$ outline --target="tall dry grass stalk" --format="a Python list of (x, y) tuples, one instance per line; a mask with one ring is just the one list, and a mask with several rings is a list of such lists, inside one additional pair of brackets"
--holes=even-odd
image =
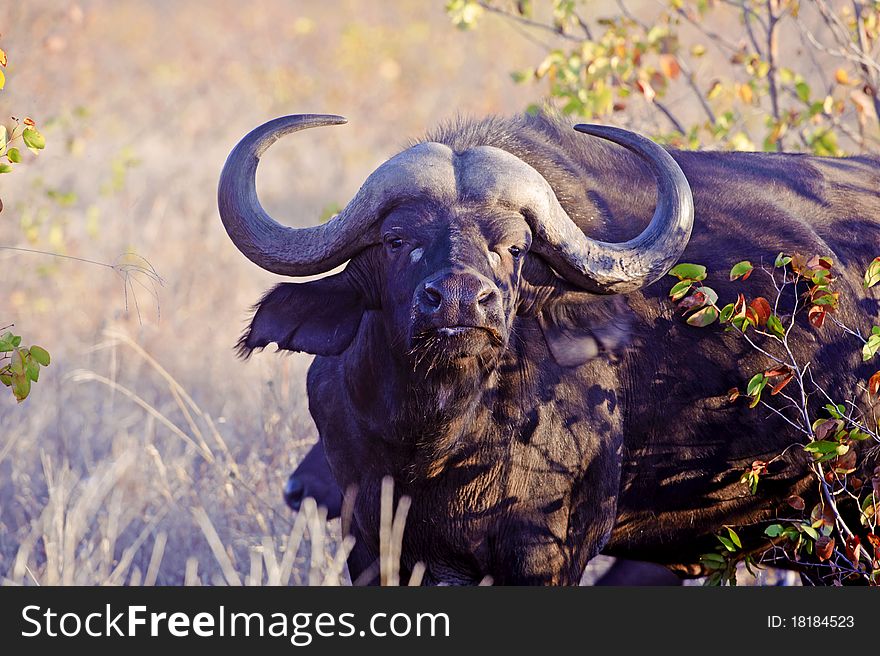
[[(119, 395), (146, 416), (151, 436), (140, 441), (129, 435), (126, 444), (118, 444), (119, 456), (102, 459), (88, 477), (76, 473), (69, 463), (60, 463), (46, 451), (39, 453), (46, 490), (45, 504), (20, 542), (2, 583), (20, 585), (126, 584), (145, 585), (175, 581), (177, 575), (163, 576), (164, 558), (172, 531), (161, 527), (169, 515), (191, 518), (188, 526), (175, 525), (177, 531), (200, 532), (208, 549), (186, 558), (182, 580), (184, 584), (272, 585), (307, 584), (339, 585), (348, 581), (345, 560), (353, 545), (352, 537), (341, 540), (326, 520), (326, 510), (307, 499), (301, 511), (292, 518), (277, 500), (266, 499), (247, 479), (212, 416), (203, 410), (186, 390), (162, 365), (125, 332), (108, 329), (95, 351), (112, 350), (116, 360), (120, 346), (134, 355), (165, 384), (165, 394), (151, 401), (113, 378), (88, 370), (75, 370), (67, 376), (71, 384), (97, 384)], [(222, 498), (244, 504), (262, 530), (230, 542), (227, 526), (219, 530), (209, 508)], [(163, 429), (185, 448), (171, 460), (157, 444), (157, 432)], [(205, 477), (219, 484), (203, 498), (195, 488)], [(16, 442), (14, 433), (0, 449), (0, 456), (8, 456)], [(209, 566), (220, 571), (206, 580), (199, 570)], [(238, 557), (243, 541), (250, 558)], [(279, 536), (269, 528), (283, 528)], [(193, 475), (201, 469), (199, 481)], [(150, 498), (161, 500), (151, 505)]]

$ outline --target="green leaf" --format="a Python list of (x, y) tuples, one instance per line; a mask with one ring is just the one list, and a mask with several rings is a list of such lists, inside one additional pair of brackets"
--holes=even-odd
[(867, 361), (873, 358), (879, 349), (880, 351), (880, 335), (876, 334), (871, 334), (863, 347), (862, 352), (863, 361)]
[(729, 303), (722, 309), (719, 316), (719, 320), (723, 323), (727, 323), (731, 318), (735, 309), (735, 305), (733, 303)]
[(741, 277), (746, 277), (753, 269), (753, 265), (748, 261), (741, 261), (733, 266), (730, 272), (730, 280), (733, 281)]
[(704, 563), (709, 569), (717, 570), (726, 567), (726, 559), (721, 554), (715, 553), (707, 553), (700, 556), (700, 561)]
[(23, 131), (22, 136), (24, 143), (30, 148), (36, 150), (42, 150), (45, 146), (45, 138), (36, 128), (28, 127)]
[(0, 352), (8, 352), (13, 350), (16, 345), (13, 341), (15, 337), (11, 332), (7, 332), (0, 336)]
[(740, 539), (736, 532), (731, 528), (727, 526), (727, 529), (730, 539), (738, 548), (742, 548), (742, 544)]
[(39, 371), (40, 367), (39, 363), (31, 358), (27, 358), (25, 365), (26, 373), (27, 377), (34, 382), (38, 382), (39, 376)]
[(672, 287), (669, 293), (670, 299), (676, 302), (684, 298), (688, 291), (694, 283), (694, 280), (681, 280)]
[(817, 532), (813, 527), (808, 524), (800, 524), (800, 529), (814, 540), (817, 540), (819, 536)]
[(834, 419), (842, 419), (844, 415), (846, 410), (845, 406), (841, 404), (837, 405), (831, 404), (826, 404), (824, 407)]
[(22, 159), (20, 151), (18, 148), (13, 147), (8, 149), (7, 156), (10, 162), (17, 163), (21, 163)]
[(31, 346), (29, 350), (31, 355), (40, 365), (44, 366), (48, 366), (50, 363), (50, 354), (46, 350), (39, 346)]
[(764, 534), (770, 537), (777, 537), (782, 535), (784, 529), (782, 525), (778, 524), (772, 524), (765, 529)]
[(838, 442), (830, 440), (816, 440), (804, 446), (804, 450), (814, 454), (832, 454), (837, 455), (837, 450), (839, 445)]
[(731, 552), (736, 552), (737, 548), (732, 541), (722, 536), (716, 536), (718, 539), (727, 550)]
[(764, 373), (758, 373), (753, 376), (748, 383), (746, 392), (748, 396), (754, 396), (760, 393), (767, 384), (767, 380), (763, 374)]
[(767, 327), (771, 334), (783, 340), (785, 336), (785, 330), (781, 321), (776, 314), (771, 314), (767, 322)]
[(775, 267), (779, 268), (783, 267), (787, 265), (792, 261), (791, 257), (784, 255), (784, 253), (780, 252), (777, 257), (774, 264)]
[(880, 280), (880, 257), (876, 257), (870, 264), (865, 274), (864, 281), (864, 288), (866, 289), (875, 286)]
[(9, 366), (13, 375), (24, 375), (25, 367), (24, 357), (22, 351), (15, 347)]
[(827, 305), (832, 306), (836, 304), (837, 300), (834, 296), (830, 294), (826, 294), (814, 300), (813, 303), (815, 305)]
[(801, 80), (796, 83), (795, 87), (798, 98), (805, 103), (809, 103), (810, 93), (810, 87), (805, 81)]
[(668, 274), (676, 277), (682, 280), (688, 279), (696, 281), (704, 280), (707, 275), (707, 270), (705, 266), (693, 264), (682, 263), (677, 265), (670, 270)]
[(13, 167), (9, 164), (5, 163), (0, 163), (0, 174), (4, 173), (8, 173), (12, 171)]
[(712, 306), (708, 306), (699, 310), (688, 317), (687, 322), (689, 325), (697, 327), (706, 327), (718, 319), (718, 310)]
[(26, 375), (22, 374), (23, 375), (14, 375), (12, 382), (12, 392), (18, 402), (20, 403), (26, 399), (30, 391), (31, 385), (31, 380)]

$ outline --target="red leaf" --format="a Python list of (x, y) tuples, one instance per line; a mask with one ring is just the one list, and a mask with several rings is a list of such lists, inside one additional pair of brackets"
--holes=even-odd
[(856, 534), (847, 538), (845, 545), (845, 550), (847, 558), (854, 564), (857, 564), (861, 554), (861, 550), (860, 539)]
[(843, 475), (851, 473), (856, 470), (857, 459), (856, 452), (852, 447), (846, 453), (840, 456), (833, 461), (832, 466), (833, 471), (838, 474)]
[(771, 307), (768, 301), (762, 297), (758, 297), (751, 302), (750, 306), (756, 313), (758, 320), (757, 325), (761, 326), (765, 326), (772, 313)]
[(869, 544), (873, 547), (874, 551), (874, 557), (880, 561), (880, 537), (873, 533), (869, 533), (867, 536), (867, 540)]
[(740, 390), (736, 387), (729, 389), (727, 395), (730, 402), (735, 402), (739, 398), (740, 394)]
[(869, 378), (868, 383), (869, 394), (874, 395), (880, 395), (880, 369)]
[(757, 311), (753, 307), (749, 306), (746, 310), (746, 318), (754, 325), (759, 325), (759, 317)]
[(807, 261), (806, 257), (798, 253), (794, 253), (791, 258), (790, 266), (795, 273), (802, 274), (804, 270), (808, 268)]
[(803, 498), (797, 495), (792, 495), (785, 500), (790, 506), (796, 510), (805, 510), (805, 503)]
[(816, 542), (816, 553), (820, 561), (824, 562), (830, 559), (833, 554), (835, 543), (834, 537), (821, 536)]
[(822, 268), (827, 270), (831, 270), (833, 263), (831, 259), (827, 257), (821, 257), (815, 254), (807, 263), (807, 267), (814, 270), (817, 269)]
[(813, 306), (809, 308), (808, 316), (809, 322), (816, 328), (820, 328), (823, 326), (827, 313), (826, 309), (822, 306)]
[(834, 527), (836, 518), (834, 512), (829, 505), (822, 503), (824, 504), (818, 504), (811, 510), (811, 521), (815, 528), (819, 528), (821, 525)]
[(828, 439), (844, 426), (842, 420), (826, 420), (817, 425), (814, 432), (816, 440), (824, 440)]
[(700, 291), (696, 291), (681, 301), (678, 305), (678, 309), (683, 313), (684, 313), (690, 310), (702, 307), (706, 302), (706, 294)]
[(774, 385), (771, 390), (771, 396), (776, 395), (787, 385), (790, 383), (793, 378), (793, 374), (789, 373), (789, 374), (782, 378), (782, 380)]
[(764, 372), (764, 377), (769, 378), (779, 376), (787, 375), (791, 373), (790, 367), (786, 365), (780, 365), (773, 368), (769, 369)]

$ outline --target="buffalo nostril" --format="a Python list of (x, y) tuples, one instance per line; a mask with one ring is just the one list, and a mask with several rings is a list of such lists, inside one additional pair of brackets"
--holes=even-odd
[(435, 287), (427, 283), (424, 288), (424, 297), (426, 304), (436, 308), (441, 305), (443, 298), (441, 292)]
[(297, 511), (300, 510), (301, 504), (305, 496), (305, 487), (301, 481), (292, 474), (285, 484), (283, 493), (285, 501), (290, 508)]

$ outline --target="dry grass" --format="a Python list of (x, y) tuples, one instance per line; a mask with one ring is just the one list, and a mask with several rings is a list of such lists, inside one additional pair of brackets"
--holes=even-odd
[[(527, 64), (535, 55), (517, 51), (509, 29), (499, 25), (477, 39), (451, 28), (440, 3), (407, 0), (393, 3), (260, 1), (242, 11), (240, 2), (41, 1), (0, 3), (0, 35), (10, 59), (0, 115), (33, 116), (47, 137), (47, 151), (3, 177), (0, 245), (46, 250), (121, 266), (117, 272), (83, 263), (0, 249), (0, 312), (29, 342), (45, 345), (54, 357), (28, 402), (18, 407), (8, 393), (0, 396), (0, 581), (7, 584), (337, 584), (347, 581), (343, 558), (351, 546), (312, 504), (296, 516), (282, 503), (282, 484), (317, 435), (307, 412), (304, 379), (309, 357), (262, 354), (243, 364), (232, 351), (250, 305), (278, 279), (252, 266), (229, 242), (216, 215), (216, 181), (226, 154), (239, 137), (259, 122), (287, 112), (336, 112), (350, 117), (350, 125), (298, 136), (271, 149), (260, 172), (261, 197), (268, 210), (293, 224), (313, 224), (328, 204), (345, 203), (373, 167), (423, 131), (453, 115), (517, 111), (526, 105), (530, 90), (513, 87), (507, 71)], [(130, 249), (147, 259), (165, 282), (155, 301), (130, 259), (115, 260)], [(393, 563), (400, 548), (384, 535), (382, 580), (397, 582)], [(56, 203), (48, 191), (76, 193), (74, 202)], [(501, 61), (491, 38), (511, 40)]]

